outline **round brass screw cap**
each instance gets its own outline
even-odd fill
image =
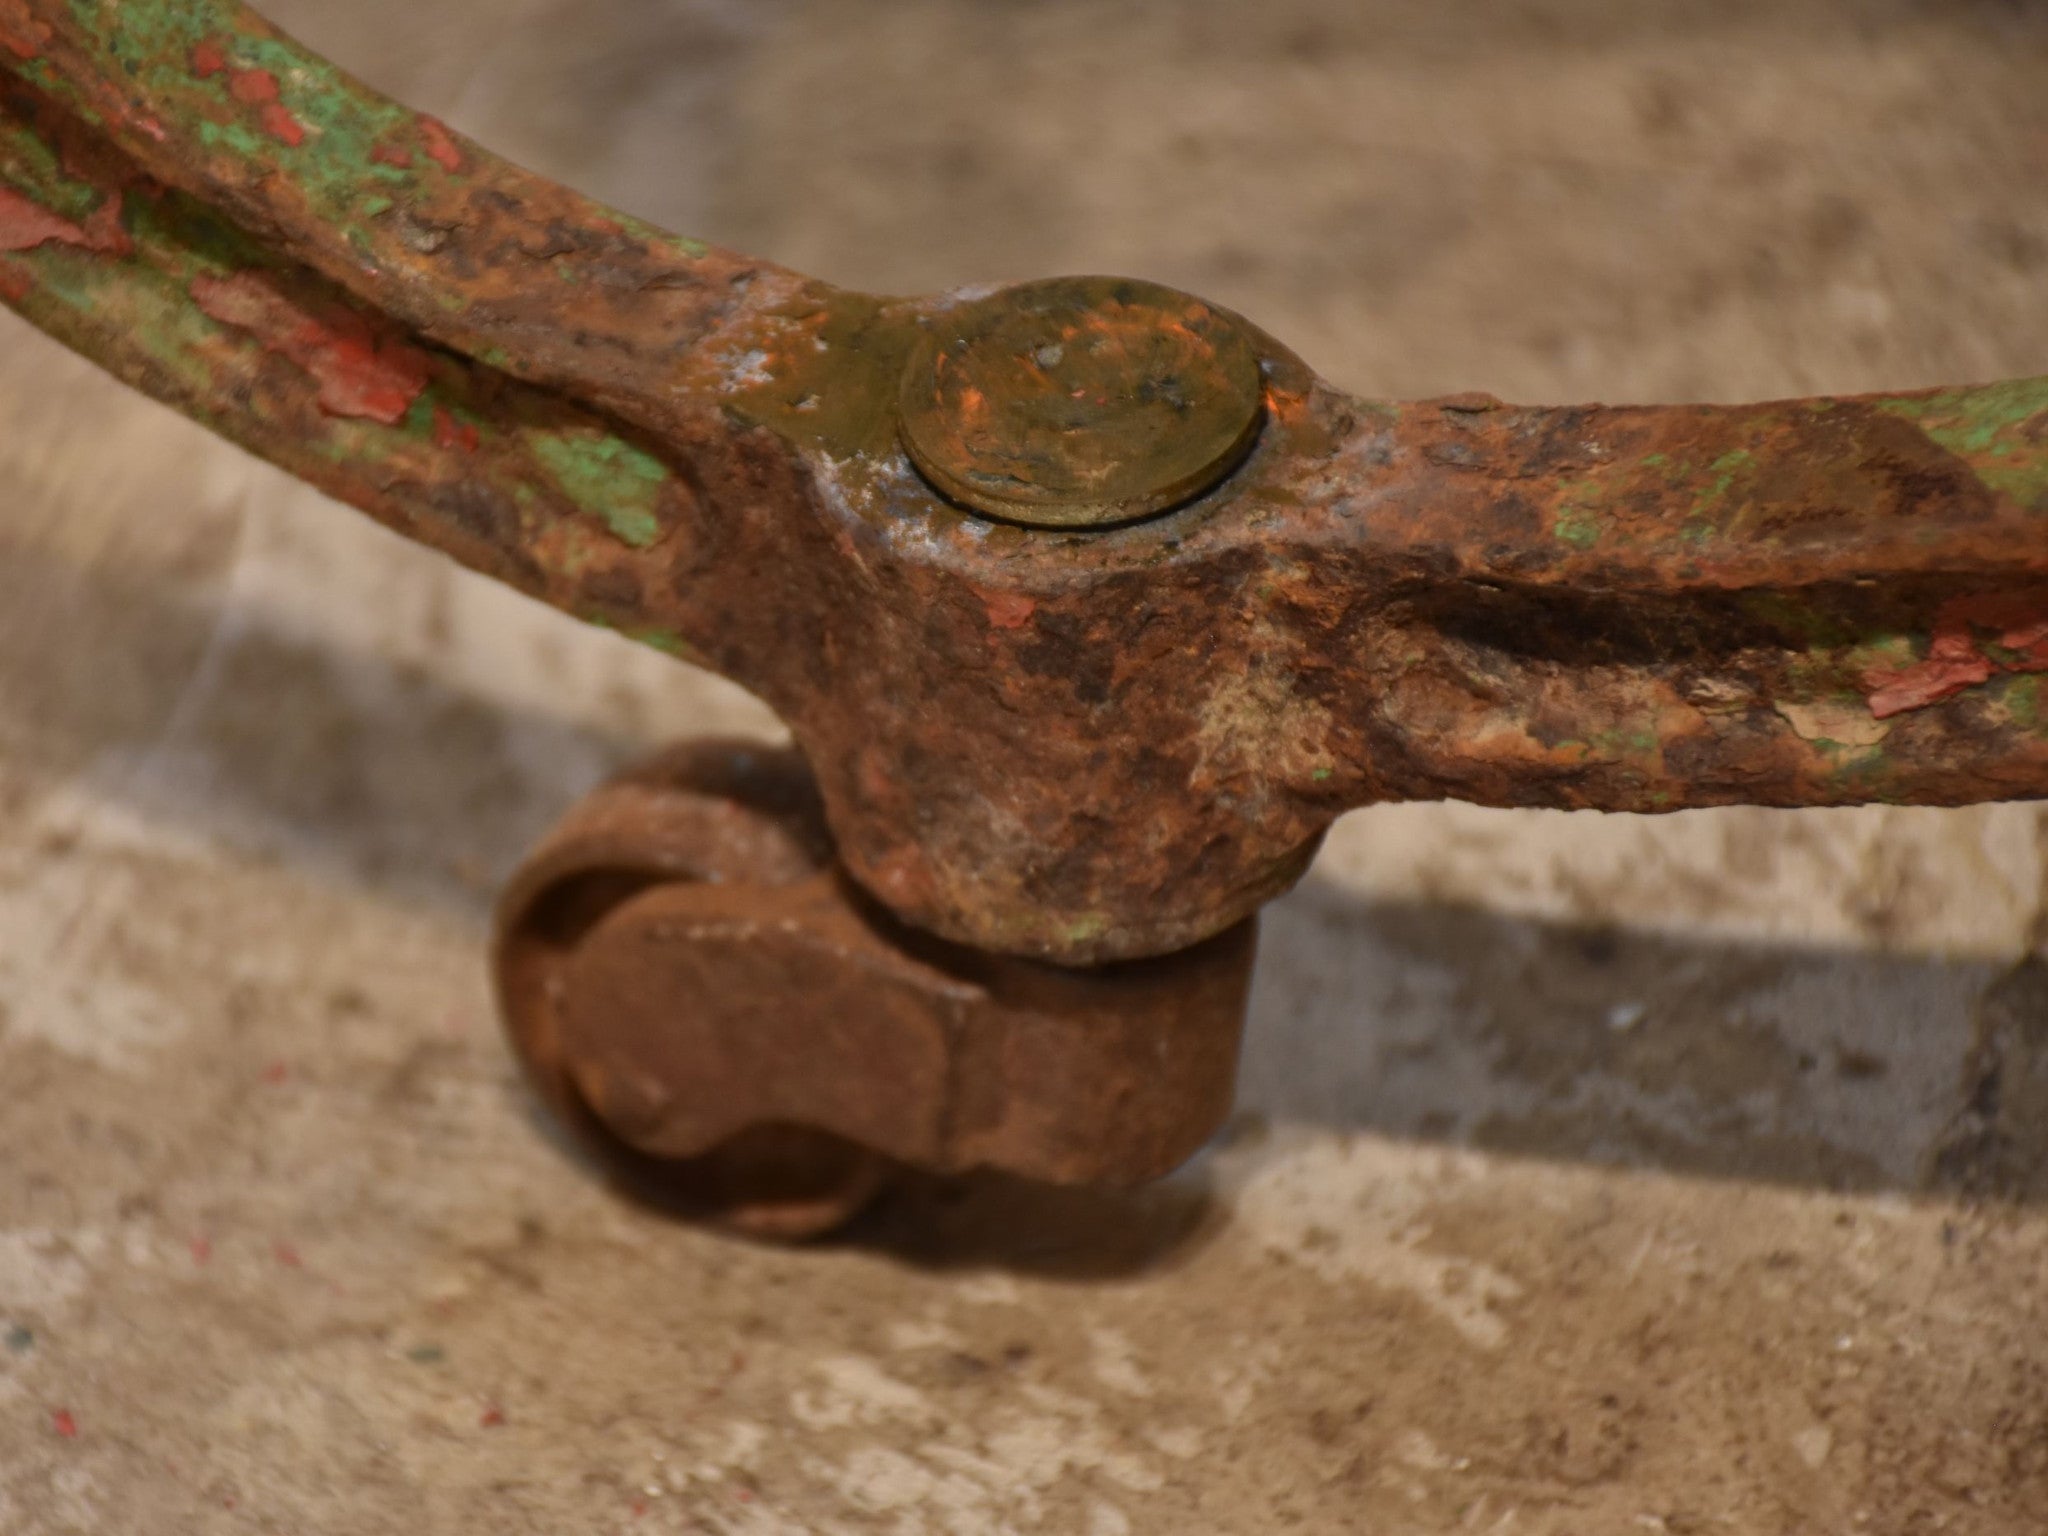
[[[1036,528],[1091,528],[1130,522],[1176,507],[1208,491],[1240,465],[1257,438],[1264,413],[1259,353],[1236,321],[1190,295],[1140,280],[1084,277],[1052,279],[1010,288],[942,312],[908,366],[899,396],[901,440],[921,474],[943,495],[989,517]]]

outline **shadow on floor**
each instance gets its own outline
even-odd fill
[[[2048,1192],[2048,969],[2039,959],[2016,966],[1557,923],[1456,906],[1376,902],[1313,878],[1269,910],[1241,1077],[1240,1107],[1252,1116],[1552,1158],[1649,1167],[1690,1175],[1862,1191],[1949,1188],[2036,1198]]]
[[[1269,910],[1242,1069],[1239,1108],[1220,1144],[1253,1142],[1268,1125],[1290,1124],[1685,1176],[1869,1193],[1935,1194],[2032,1202],[2048,1199],[2048,960],[2006,966],[1573,926],[1451,906],[1373,902],[1314,878]],[[1129,1193],[1049,1191],[998,1179],[913,1185],[848,1239],[926,1267],[996,1267],[1095,1279],[1182,1263],[1227,1224],[1204,1158],[1162,1185]]]

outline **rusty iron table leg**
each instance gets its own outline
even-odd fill
[[[1251,943],[1243,922],[1301,876],[1331,820],[1354,806],[1406,798],[1656,813],[1703,805],[1959,804],[2048,793],[2048,377],[1863,397],[1727,406],[1514,406],[1479,394],[1401,403],[1349,397],[1243,317],[1152,283],[1103,276],[912,299],[863,295],[655,229],[530,173],[364,87],[231,0],[0,0],[0,300],[125,379],[403,533],[563,610],[734,678],[787,719],[815,779],[815,803],[781,770],[686,758],[605,791],[535,858],[508,901],[498,955],[515,1041],[563,1112],[755,1229],[812,1227],[856,1205],[882,1158],[952,1169],[986,1162],[1060,1178],[1138,1177],[1186,1151],[1219,1111]]]

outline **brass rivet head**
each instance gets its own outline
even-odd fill
[[[1256,440],[1263,415],[1259,353],[1241,325],[1192,296],[1144,281],[1102,278],[1062,278],[1027,284],[959,305],[938,315],[904,375],[899,402],[902,443],[921,473],[943,495],[989,517],[1034,527],[1085,528],[1131,522],[1181,505],[1217,485],[1241,463]]]

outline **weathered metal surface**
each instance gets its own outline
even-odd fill
[[[1479,396],[1399,405],[1348,398],[1247,322],[1203,307],[1259,359],[1263,426],[1235,472],[1178,510],[1113,528],[1026,529],[973,514],[933,490],[903,447],[905,370],[969,314],[1001,316],[1002,298],[887,300],[849,293],[651,230],[498,161],[435,123],[379,99],[226,0],[0,0],[0,60],[16,79],[0,106],[0,293],[24,314],[137,384],[457,559],[742,682],[788,718],[812,762],[845,865],[893,913],[953,941],[1076,965],[1176,950],[1229,927],[1298,877],[1328,822],[1350,806],[1399,797],[1656,812],[1706,804],[1952,803],[2048,794],[2048,378],[1910,394],[1728,406],[1514,408]],[[979,443],[971,422],[922,419],[912,432],[933,471]],[[1050,453],[1023,475],[1087,503]],[[1076,323],[1118,332],[1106,310]]]
[[[959,949],[902,928],[851,889],[834,864],[822,812],[798,755],[717,743],[687,746],[628,774],[587,799],[520,870],[500,905],[495,967],[503,1013],[528,1073],[560,1114],[627,1178],[755,1235],[794,1237],[839,1224],[872,1196],[893,1164],[947,1174],[988,1167],[1060,1183],[1131,1184],[1166,1173],[1206,1141],[1228,1109],[1255,946],[1251,922],[1179,955],[1080,972]]]
[[[38,325],[159,398],[395,528],[557,605],[591,612],[578,593],[604,587],[615,567],[655,536],[690,493],[652,446],[584,407],[427,344],[302,266],[283,259],[203,204],[146,177],[14,79],[0,74],[0,293]]]

